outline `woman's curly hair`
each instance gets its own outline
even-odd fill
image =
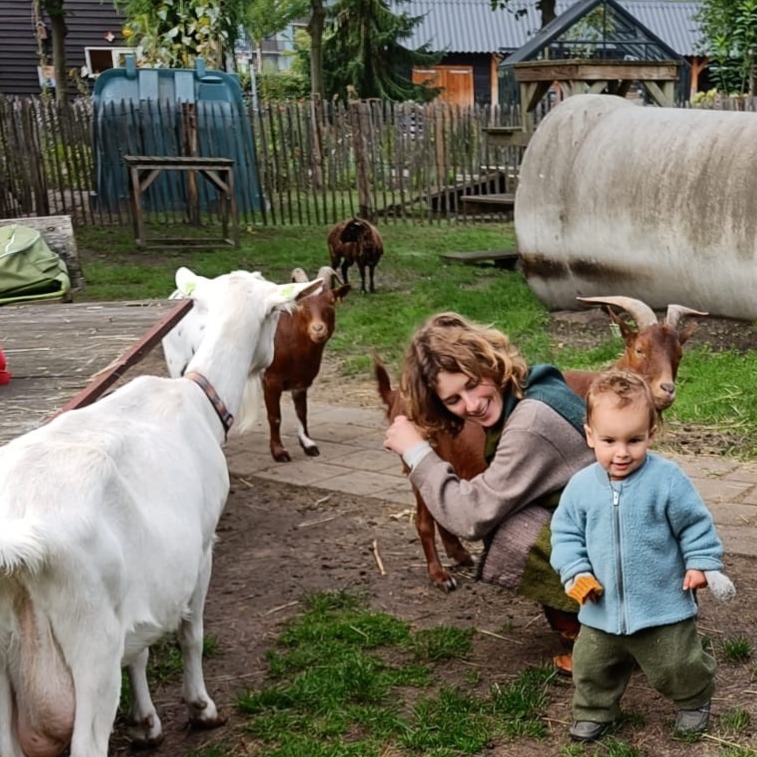
[[[490,379],[502,390],[506,389],[518,398],[522,397],[528,369],[525,361],[503,333],[493,328],[472,323],[456,313],[448,312],[435,315],[416,332],[406,352],[400,385],[405,414],[432,440],[442,431],[456,435],[463,428],[464,420],[450,412],[441,401],[436,392],[439,372],[462,373],[475,380]]]

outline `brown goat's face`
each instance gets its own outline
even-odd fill
[[[629,329],[623,334],[626,345],[625,353],[617,367],[638,373],[643,376],[651,387],[657,410],[662,411],[670,407],[674,402],[676,393],[676,377],[682,354],[682,342],[677,331],[667,324],[651,326],[640,333]]]

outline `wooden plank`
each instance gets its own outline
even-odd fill
[[[472,251],[466,252],[454,252],[440,253],[440,257],[444,259],[467,264],[475,264],[492,262],[496,267],[507,268],[515,268],[520,257],[516,248],[505,248],[505,249]]]
[[[176,301],[166,299],[117,303],[28,303],[21,305],[7,305],[0,308],[0,342],[6,355],[8,367],[13,376],[8,385],[0,387],[0,444],[42,424],[56,411],[94,380],[176,305]],[[156,345],[151,356],[128,371],[123,381],[145,371],[167,376],[160,346]]]
[[[501,213],[514,209],[515,195],[510,193],[506,194],[470,195],[466,195],[461,198],[463,210],[467,214],[474,215],[484,213]]]

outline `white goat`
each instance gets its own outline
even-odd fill
[[[162,727],[148,690],[146,668],[149,646],[166,632],[177,630],[184,661],[183,696],[191,722],[208,728],[224,722],[205,688],[202,670],[203,609],[210,578],[214,532],[229,491],[229,477],[223,449],[227,428],[240,408],[248,373],[261,373],[272,360],[274,335],[279,313],[299,296],[320,287],[320,281],[281,285],[270,283],[257,274],[237,271],[208,281],[181,268],[176,274],[178,288],[195,299],[194,307],[207,315],[205,336],[183,379],[140,376],[94,404],[58,415],[53,421],[0,447],[0,757],[54,757],[70,746],[70,757],[105,757],[120,695],[121,667],[126,665],[132,689],[131,736],[139,745],[155,745],[162,740]]]

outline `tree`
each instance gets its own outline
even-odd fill
[[[541,19],[541,26],[544,27],[557,16],[556,9],[556,0],[538,0],[535,7],[540,11]],[[491,10],[497,10],[506,7],[510,0],[490,0]],[[518,10],[516,14],[526,12]]]
[[[42,10],[46,13],[50,20],[52,43],[52,63],[54,71],[54,79],[56,83],[55,96],[57,104],[67,103],[67,88],[68,80],[66,67],[65,40],[67,30],[65,19],[64,0],[35,0],[35,9],[37,18],[40,19]],[[40,66],[46,61],[40,60]]]
[[[348,98],[377,98],[396,101],[413,100],[428,101],[437,95],[439,90],[414,83],[401,72],[411,70],[413,66],[428,66],[437,63],[441,55],[430,52],[426,45],[414,51],[402,45],[402,40],[409,38],[419,18],[404,14],[394,15],[385,0],[337,0],[328,10],[329,22],[323,42],[324,60],[329,62],[324,71],[324,84],[327,95]]]
[[[704,51],[711,61],[718,89],[727,93],[757,92],[757,0],[703,0],[696,18],[699,22],[703,40]]]
[[[323,65],[323,37],[325,25],[326,11],[323,0],[311,0],[311,16],[308,26],[308,32],[310,36],[311,44],[310,66],[311,86],[311,94],[315,97],[323,98],[324,92]]]
[[[262,44],[265,39],[281,31],[294,21],[306,15],[310,7],[310,0],[251,0],[244,11],[244,26],[256,47],[256,68],[258,72],[262,72]]]
[[[233,50],[245,5],[244,0],[114,0],[128,18],[124,31],[131,45],[141,47],[144,60],[149,64],[155,66],[187,68],[193,66],[197,56],[205,59],[209,67],[223,69],[227,50]]]

